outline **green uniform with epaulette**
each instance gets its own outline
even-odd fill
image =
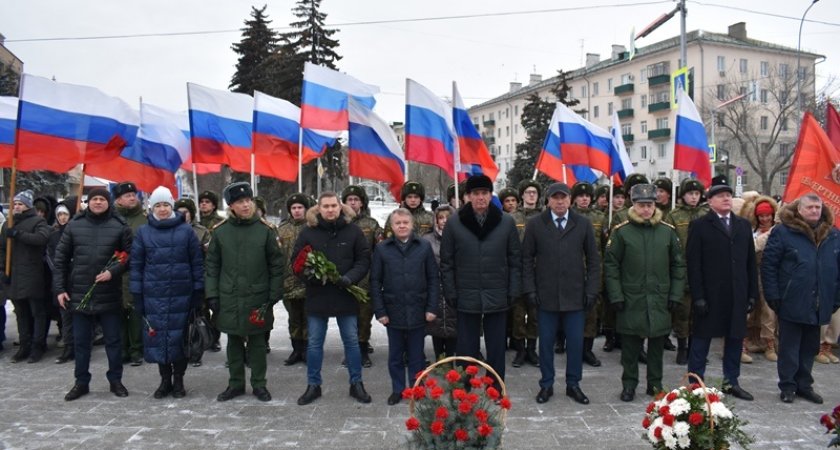
[[[524,360],[535,366],[539,367],[539,357],[536,351],[537,341],[539,333],[538,326],[538,313],[536,307],[528,305],[524,296],[520,296],[515,299],[509,314],[509,331],[513,347],[517,352],[513,362],[513,367],[520,367]],[[542,211],[540,207],[525,209],[521,207],[511,214],[515,220],[521,243],[524,239],[524,231],[525,225],[530,218],[536,216]]]
[[[138,365],[143,362],[142,319],[135,311],[133,297],[129,291],[129,274],[124,274],[122,280],[123,305],[122,324],[122,353],[124,362],[131,361],[133,365]],[[135,208],[126,208],[115,205],[116,210],[125,220],[134,235],[139,227],[148,223],[148,218],[142,206],[139,202]],[[126,192],[137,192],[132,183],[126,182],[118,185],[115,189],[115,199]],[[119,191],[122,189],[134,189],[133,191],[129,190]]]
[[[594,230],[596,246],[603,262],[603,246],[605,241],[606,227],[606,216],[600,211],[593,208],[582,208],[572,207],[573,211],[587,217],[590,221]],[[594,339],[598,333],[598,318],[603,315],[603,304],[600,297],[595,307],[591,308],[586,317],[583,335],[585,339]],[[603,278],[602,278],[599,291],[603,291]]]

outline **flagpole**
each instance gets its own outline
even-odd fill
[[[564,164],[562,164],[563,178],[563,183],[566,184],[567,182],[566,165]]]
[[[302,185],[303,168],[302,165],[302,151],[303,143],[302,145],[303,137],[303,129],[301,126],[299,129],[299,135],[298,158],[298,192],[303,192]]]
[[[453,158],[453,179],[455,190],[456,199],[458,200],[458,204],[460,204],[460,198],[458,178],[458,171],[460,164],[460,154],[459,141],[456,135],[453,140],[454,157]],[[457,89],[455,80],[452,83],[452,102],[450,105],[453,122],[454,122],[454,105]]]
[[[193,187],[193,194],[197,201],[198,197],[197,176],[196,164],[197,163],[192,163]]]
[[[10,177],[10,199],[9,204],[13,205],[16,190],[17,162],[19,149],[20,135],[20,114],[21,108],[19,100],[18,105],[16,130],[15,131],[15,140],[13,154]],[[6,243],[5,268],[5,274],[7,278],[10,276],[11,268],[12,244],[12,239],[7,237]],[[6,230],[12,228],[14,224],[14,214],[12,209],[8,215],[6,222]],[[20,82],[19,95],[20,100],[23,89],[23,77]]]
[[[609,176],[609,195],[607,209],[608,207],[608,232],[612,227],[612,219],[613,215],[612,200],[614,193],[614,185],[613,178]]]
[[[536,180],[539,170],[535,168],[533,175],[531,179],[532,181],[535,180]]]
[[[85,176],[85,164],[81,162],[81,173],[79,187],[77,197],[76,206],[76,210],[78,213],[81,209],[81,201],[83,193]]]
[[[672,169],[672,181],[671,204],[671,210],[674,210],[676,208],[677,198],[677,183],[676,183],[678,175],[678,171],[676,169]]]
[[[255,155],[252,146],[252,150],[250,154],[250,180],[254,196],[258,196],[258,191],[255,176]]]

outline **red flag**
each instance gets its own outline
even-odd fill
[[[824,206],[830,208],[834,214],[836,227],[840,225],[840,151],[837,150],[811,113],[806,113],[803,120],[798,141],[783,198],[784,202],[790,202],[809,192],[814,192],[823,200]]]
[[[826,120],[825,128],[827,136],[836,149],[840,152],[840,115],[831,103],[827,103]]]

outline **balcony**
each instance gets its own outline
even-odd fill
[[[670,74],[663,74],[655,76],[648,77],[648,83],[650,87],[662,85],[670,83]]]
[[[671,134],[670,128],[660,128],[662,129],[650,130],[648,133],[648,139],[653,140],[658,140],[669,139]]]
[[[632,143],[634,140],[634,135],[632,134],[623,134],[622,137],[623,141],[627,143]]]
[[[628,109],[624,109],[617,111],[617,114],[620,120],[621,119],[632,118],[634,115],[634,110],[631,108],[626,108]]]
[[[650,103],[648,106],[648,112],[651,113],[662,111],[669,111],[671,107],[670,101],[662,101],[664,102]]]
[[[495,126],[495,120],[491,119],[483,122],[484,127],[486,128]]]
[[[614,89],[614,94],[616,95],[631,94],[634,92],[634,84],[632,83],[628,83],[623,85],[617,86]]]
[[[484,137],[484,140],[487,145],[494,145],[496,141],[495,137],[491,136],[486,136],[488,137]]]

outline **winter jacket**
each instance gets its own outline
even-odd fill
[[[147,216],[141,204],[139,204],[135,207],[129,209],[114,205],[115,211],[124,218],[127,224],[131,229],[133,235],[142,226],[147,224]],[[122,282],[123,290],[123,307],[126,309],[132,309],[134,305],[133,297],[130,291],[129,284],[129,277],[127,274],[123,278]]]
[[[371,252],[370,245],[359,227],[351,223],[355,214],[350,206],[342,205],[342,210],[337,220],[329,223],[321,217],[319,207],[315,205],[306,212],[307,225],[298,237],[293,250],[293,261],[301,249],[308,245],[315,251],[321,251],[328,260],[335,264],[340,275],[348,277],[352,284],[357,284],[367,275],[370,265]],[[329,282],[324,284],[316,280],[303,280],[306,285],[306,300],[304,304],[306,314],[327,317],[350,315],[358,315],[359,311],[358,301],[347,290]]]
[[[148,224],[140,227],[135,234],[132,246],[130,268],[130,291],[136,300],[134,306],[139,316],[143,318],[143,344],[144,359],[151,363],[170,363],[184,359],[183,340],[190,312],[200,307],[204,288],[204,273],[203,254],[198,240],[190,225],[185,222],[179,212],[175,217],[158,221],[153,215],[148,218]],[[156,331],[154,336],[149,336],[148,326]]]
[[[48,286],[44,284],[45,270],[44,258],[51,231],[44,218],[39,216],[33,207],[23,212],[14,215],[14,228],[16,234],[12,241],[11,270],[11,284],[5,289],[5,296],[11,300],[32,299],[42,299],[49,293]],[[5,274],[8,228],[8,221],[2,225],[0,233],[0,270]]]
[[[238,218],[231,211],[227,219],[217,225],[213,232],[205,263],[205,291],[207,299],[219,299],[219,313],[216,325],[219,330],[232,335],[243,336],[261,334],[273,328],[273,305],[282,299],[282,280],[284,261],[275,231],[269,223],[255,215],[249,218]],[[249,321],[252,311],[267,304],[264,317],[265,323],[260,326]]]
[[[668,309],[668,302],[680,303],[683,293],[686,273],[682,249],[673,226],[663,223],[661,210],[656,209],[650,220],[643,220],[632,208],[627,210],[628,220],[614,228],[606,245],[604,266],[606,287],[610,304],[624,302],[624,310],[616,313],[616,329],[617,333],[645,337],[655,337],[666,336],[671,331],[671,315]]]
[[[75,310],[90,287],[94,285],[96,276],[104,270],[116,251],[130,252],[132,243],[132,232],[124,220],[113,212],[113,206],[98,216],[88,209],[74,217],[67,225],[56,249],[53,279],[54,292],[58,294],[67,292],[70,296],[70,305],[68,309]],[[121,277],[127,269],[128,264],[114,263],[110,267],[111,280],[97,284],[85,309],[78,312],[93,314],[118,311],[122,308],[122,282]]]
[[[490,205],[483,226],[479,225],[471,204],[467,204],[449,218],[443,233],[440,252],[444,294],[448,300],[454,303],[458,312],[478,314],[507,311],[510,307],[511,300],[521,293],[521,277],[522,263],[519,237],[513,218],[501,212],[500,208]]]
[[[437,314],[435,320],[427,324],[427,334],[439,338],[453,338],[457,336],[457,313],[455,309],[445,301],[443,293],[442,283],[439,289],[437,304]],[[442,238],[441,232],[435,224],[434,231],[421,237],[430,243],[437,264],[440,265],[440,246]]]
[[[378,244],[374,253],[371,267],[370,280],[371,285],[370,292],[373,310],[378,319],[386,315],[389,319],[388,327],[396,329],[412,329],[421,328],[426,325],[425,313],[438,314],[438,301],[440,284],[439,269],[430,245],[427,241],[412,234],[404,248],[392,237]]]
[[[284,299],[291,300],[299,300],[305,298],[305,286],[301,280],[293,273],[292,266],[293,261],[292,257],[293,253],[293,247],[301,230],[305,227],[305,219],[295,220],[291,218],[278,227],[276,231],[278,235],[281,248],[286,258],[283,287]]]
[[[774,227],[764,250],[761,272],[761,276],[765,297],[780,319],[808,325],[824,325],[829,323],[832,313],[840,307],[840,231],[833,227],[834,219],[832,211],[824,205],[819,223],[815,229],[809,226],[798,213],[799,199],[783,207],[780,213],[781,224]]]
[[[217,210],[214,209],[212,212],[206,215],[199,213],[199,218],[198,220],[199,224],[211,231],[220,223],[226,220],[218,214]]]

